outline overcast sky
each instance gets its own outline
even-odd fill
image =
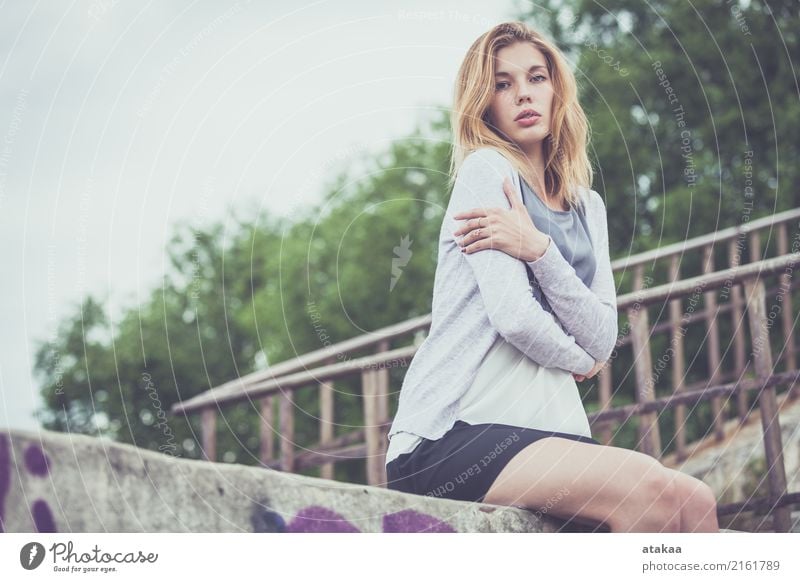
[[[49,338],[58,322],[88,293],[108,300],[111,311],[138,303],[164,274],[165,244],[177,220],[201,225],[225,216],[227,208],[257,207],[283,216],[314,203],[321,197],[322,180],[329,177],[344,152],[380,151],[407,134],[436,107],[449,107],[456,70],[471,42],[494,24],[513,18],[521,2],[472,0],[387,3],[366,2],[137,2],[118,0],[37,3],[20,0],[0,4],[0,416],[0,427],[36,428],[32,412],[39,405],[38,386],[32,374],[35,343]]]

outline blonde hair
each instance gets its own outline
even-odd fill
[[[545,190],[561,203],[565,200],[572,208],[578,200],[576,186],[591,187],[593,172],[587,153],[590,129],[584,112],[578,101],[576,80],[560,50],[551,42],[523,22],[505,22],[494,27],[482,35],[472,44],[459,69],[455,86],[454,105],[451,114],[451,124],[454,132],[450,170],[450,186],[455,182],[457,172],[466,156],[480,147],[494,148],[509,159],[517,171],[531,184],[532,172],[527,158],[517,145],[495,131],[488,121],[488,112],[495,88],[495,56],[500,49],[521,42],[530,42],[543,53],[554,90],[551,112],[551,130],[543,144]]]

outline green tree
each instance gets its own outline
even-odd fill
[[[99,299],[89,297],[61,322],[54,341],[41,344],[35,363],[46,405],[39,416],[46,428],[106,436],[147,448],[197,457],[198,418],[169,417],[167,434],[158,411],[249,372],[430,311],[440,226],[450,193],[447,183],[451,134],[446,109],[383,151],[366,154],[360,165],[340,169],[326,186],[322,202],[288,221],[253,211],[200,228],[180,224],[167,249],[171,264],[161,286],[112,322]],[[700,0],[693,2],[611,0],[602,4],[581,0],[545,0],[519,17],[548,32],[574,63],[584,105],[593,130],[591,152],[597,176],[593,186],[607,201],[612,259],[740,223],[745,219],[797,206],[798,141],[796,135],[800,113],[791,61],[798,61],[798,13],[791,2],[750,3],[737,17],[726,0]],[[254,465],[258,456],[258,407],[252,402],[221,408],[217,449],[221,459]],[[336,381],[336,435],[361,425],[360,378]],[[297,393],[296,446],[309,446],[317,441],[319,404],[314,389]],[[363,463],[340,463],[338,479],[363,480]],[[618,385],[614,403],[633,401],[632,373]],[[699,273],[699,256],[684,257],[683,276]],[[702,349],[704,336],[692,329],[686,340],[689,351]],[[745,198],[745,168],[752,166],[753,197]],[[395,400],[404,369],[391,369]],[[707,375],[700,362],[690,370],[690,380]],[[619,275],[619,293],[629,290],[629,275]],[[620,355],[619,367],[632,367],[632,358]],[[691,430],[702,431],[709,423],[702,418]],[[634,437],[626,431],[619,442],[631,444]],[[664,281],[663,266],[655,279]]]

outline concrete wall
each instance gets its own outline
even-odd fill
[[[553,532],[563,525],[561,521],[516,508],[462,502],[405,494],[376,487],[348,484],[246,466],[188,460],[91,437],[51,432],[0,431],[0,532],[412,532]],[[589,527],[572,523],[562,531],[590,531]]]

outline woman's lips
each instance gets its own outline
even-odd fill
[[[533,116],[521,118],[515,121],[520,125],[524,127],[528,127],[533,125],[538,122],[541,116],[537,115],[533,115]]]

